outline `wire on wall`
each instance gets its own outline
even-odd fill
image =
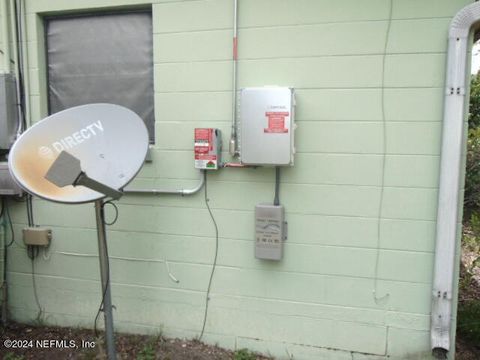
[[[387,136],[385,103],[385,86],[386,64],[387,53],[393,14],[393,0],[390,0],[389,10],[389,14],[385,39],[382,63],[382,73],[381,96],[382,127],[383,139],[382,145],[381,168],[381,176],[380,193],[378,209],[377,226],[377,231],[376,256],[374,272],[374,283],[373,296],[374,300],[377,305],[387,302],[390,295],[388,293],[380,297],[378,295],[378,274],[380,255],[381,231],[381,221],[383,213],[384,194],[386,171]]]
[[[280,204],[279,196],[280,186],[280,167],[278,166],[276,167],[275,168],[275,187],[274,204],[275,206],[279,206]]]
[[[37,314],[36,319],[37,322],[41,321],[44,312],[39,300],[36,282],[35,273],[35,259],[38,257],[40,250],[39,246],[34,246],[30,245],[28,246],[27,247],[27,254],[31,261],[31,265],[32,281],[34,297],[38,310]]]
[[[215,247],[214,258],[211,271],[207,289],[206,294],[204,315],[203,320],[201,332],[199,338],[200,341],[203,336],[206,324],[208,313],[209,304],[210,298],[210,292],[213,278],[217,262],[219,243],[219,235],[218,228],[217,224],[210,207],[209,204],[207,185],[207,171],[204,171],[205,182],[204,191],[204,196],[205,204],[207,208],[213,224],[215,229]]]

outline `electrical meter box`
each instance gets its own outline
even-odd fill
[[[255,257],[259,259],[276,260],[281,260],[283,255],[283,243],[286,239],[287,227],[285,220],[285,211],[283,205],[259,204],[255,206]]]
[[[11,74],[0,74],[0,150],[9,150],[15,139],[18,122],[15,77]]]
[[[259,87],[257,88],[245,88],[241,90],[239,117],[240,121],[240,140],[239,145],[241,162],[248,165],[261,165],[284,166],[293,165],[294,159],[294,135],[295,125],[294,118],[295,98],[293,89],[285,87]]]
[[[194,146],[195,168],[205,170],[217,170],[221,161],[221,152],[222,148],[221,133],[219,129],[211,128],[196,128],[194,131]]]

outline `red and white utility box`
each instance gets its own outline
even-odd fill
[[[293,89],[286,87],[259,87],[242,89],[240,101],[240,157],[242,163],[250,165],[261,165],[284,166],[293,165],[295,148],[294,147],[294,133],[295,127],[294,116],[295,102]]]
[[[195,128],[194,133],[194,146],[195,168],[205,170],[217,170],[219,167],[221,159],[221,150],[222,146],[221,137],[221,133],[219,129],[211,128]]]

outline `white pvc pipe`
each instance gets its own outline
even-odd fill
[[[457,230],[462,226],[458,218],[460,181],[464,118],[465,114],[467,65],[468,40],[471,28],[480,20],[480,3],[474,3],[464,8],[458,12],[452,21],[449,32],[446,82],[440,173],[440,180],[436,232],[436,242],[431,320],[431,348],[437,356],[444,356],[450,349],[453,291],[453,280],[455,260],[455,248],[457,236]]]
[[[8,17],[8,5],[7,7],[8,0],[0,0],[0,8],[2,19],[2,38],[3,50],[2,48],[3,54],[3,69],[4,73],[10,73],[10,44],[9,33],[8,22],[9,24]]]

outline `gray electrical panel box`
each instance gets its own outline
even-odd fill
[[[255,253],[255,257],[259,259],[276,260],[281,260],[283,255],[283,243],[286,238],[287,228],[285,220],[285,211],[283,205],[258,204],[255,208],[255,236],[256,240]]]
[[[284,166],[293,165],[295,148],[294,147],[295,116],[294,111],[295,107],[294,90],[287,87],[258,87],[254,88],[246,88],[241,91],[239,116],[240,122],[240,138],[239,145],[241,162],[249,165]]]
[[[22,195],[22,190],[16,183],[13,179],[9,171],[8,164],[7,162],[0,162],[0,195]]]
[[[0,74],[0,150],[9,150],[15,139],[15,136],[18,124],[18,117],[17,106],[15,77],[11,74]]]

